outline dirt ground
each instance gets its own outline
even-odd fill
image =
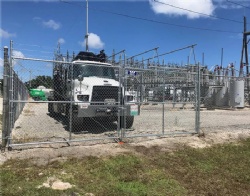
[[[185,146],[189,146],[195,148],[202,148],[209,147],[216,144],[220,144],[240,141],[250,137],[250,129],[249,131],[217,132],[205,134],[204,136],[199,137],[196,135],[187,135],[175,137],[155,138],[151,138],[146,141],[137,142],[129,141],[122,143],[116,143],[118,142],[103,144],[98,144],[90,146],[83,146],[80,144],[76,144],[71,146],[65,145],[60,147],[56,146],[37,148],[24,149],[20,150],[7,151],[0,153],[0,164],[3,164],[6,160],[11,159],[29,159],[37,165],[45,165],[53,161],[58,160],[65,160],[69,158],[80,158],[88,156],[102,157],[105,156],[114,156],[119,154],[128,153],[132,153],[144,155],[148,152],[157,149],[157,151],[167,151],[172,152],[181,148]]]

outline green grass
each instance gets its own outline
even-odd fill
[[[72,195],[76,194],[83,195],[87,193],[92,193],[96,196],[103,195],[141,196],[190,195],[250,195],[250,139],[247,140],[236,144],[219,145],[210,148],[200,149],[195,149],[187,147],[173,153],[160,152],[158,147],[151,148],[139,147],[134,150],[141,152],[144,156],[137,156],[129,154],[103,158],[89,157],[82,159],[72,159],[62,162],[52,162],[45,166],[34,166],[30,160],[10,160],[4,163],[1,167],[2,195],[46,195]],[[71,189],[60,191],[43,187],[38,189],[37,186],[41,185],[46,182],[48,177],[55,177],[64,182],[68,182],[74,185]]]

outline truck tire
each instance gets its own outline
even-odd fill
[[[134,120],[134,116],[126,116],[126,129],[128,129],[132,127],[133,125]],[[122,115],[120,118],[120,127],[123,128],[125,127],[124,122],[124,118]]]
[[[48,103],[48,111],[52,117],[53,115],[54,117],[55,113],[53,107],[53,103]]]
[[[70,128],[70,123],[71,125],[71,131],[73,132],[77,132],[78,129],[79,131],[79,123],[78,119],[77,114],[73,112],[72,114],[72,118],[70,122],[70,114],[68,110],[67,117],[67,122],[69,130]]]
[[[126,119],[126,129],[128,129],[132,127],[133,125],[134,120],[134,116],[127,116]]]

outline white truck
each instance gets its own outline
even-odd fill
[[[65,115],[67,118],[70,125],[71,123],[72,130],[84,126],[83,119],[88,120],[89,118],[93,118],[97,120],[108,120],[112,123],[116,121],[120,123],[120,128],[131,128],[134,121],[134,115],[139,115],[139,109],[137,104],[126,102],[124,98],[125,91],[115,74],[115,68],[110,64],[105,62],[105,55],[102,50],[101,53],[97,55],[90,52],[81,52],[75,57],[71,63],[55,63],[53,71],[53,92],[51,96],[49,96],[48,110],[51,115],[55,115],[59,113]]]

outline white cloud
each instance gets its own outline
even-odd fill
[[[230,1],[222,0],[213,0],[215,5],[216,5],[216,7],[224,9],[243,9],[245,5],[246,6],[249,7],[250,5],[249,0],[234,0]]]
[[[3,59],[1,57],[0,59],[0,67],[3,67],[4,63]]]
[[[89,33],[88,40],[88,44],[89,48],[96,49],[101,49],[104,47],[104,43],[101,40],[99,36],[93,33]],[[86,45],[86,40],[85,38],[84,42],[80,42],[80,43],[82,46],[83,47],[87,46]]]
[[[53,64],[51,63],[49,63],[44,66],[48,68],[53,68]]]
[[[17,35],[14,33],[10,33],[6,31],[1,28],[0,29],[0,37],[5,38],[15,37]]]
[[[63,44],[65,43],[65,40],[63,38],[59,38],[58,41],[58,43]]]
[[[20,51],[18,51],[14,50],[13,52],[13,56],[16,57],[24,58],[25,57],[23,53]]]
[[[235,39],[241,39],[242,41],[243,37],[243,33],[239,33],[237,34],[228,36],[230,37],[228,38]]]
[[[23,53],[21,51],[13,50],[12,56],[15,57],[24,58],[25,57]],[[14,65],[16,65],[20,62],[19,59],[14,59],[13,64]]]
[[[60,23],[55,21],[51,19],[47,21],[44,21],[42,18],[38,17],[33,17],[33,21],[38,24],[41,25],[42,25],[47,28],[50,28],[56,30],[60,28],[61,28],[61,24]]]
[[[42,19],[39,17],[33,17],[33,20],[36,21],[38,21]]]
[[[48,28],[51,28],[55,30],[59,29],[61,26],[61,24],[57,22],[56,22],[53,20],[48,20],[50,21],[45,22],[47,21],[43,21],[43,25]]]
[[[190,19],[193,19],[203,17],[207,17],[205,15],[206,15],[212,15],[215,8],[215,7],[212,0],[160,0],[152,1],[154,0],[149,0],[152,10],[157,14],[164,14],[174,16],[185,16]],[[202,15],[196,13],[201,13],[206,14]]]

